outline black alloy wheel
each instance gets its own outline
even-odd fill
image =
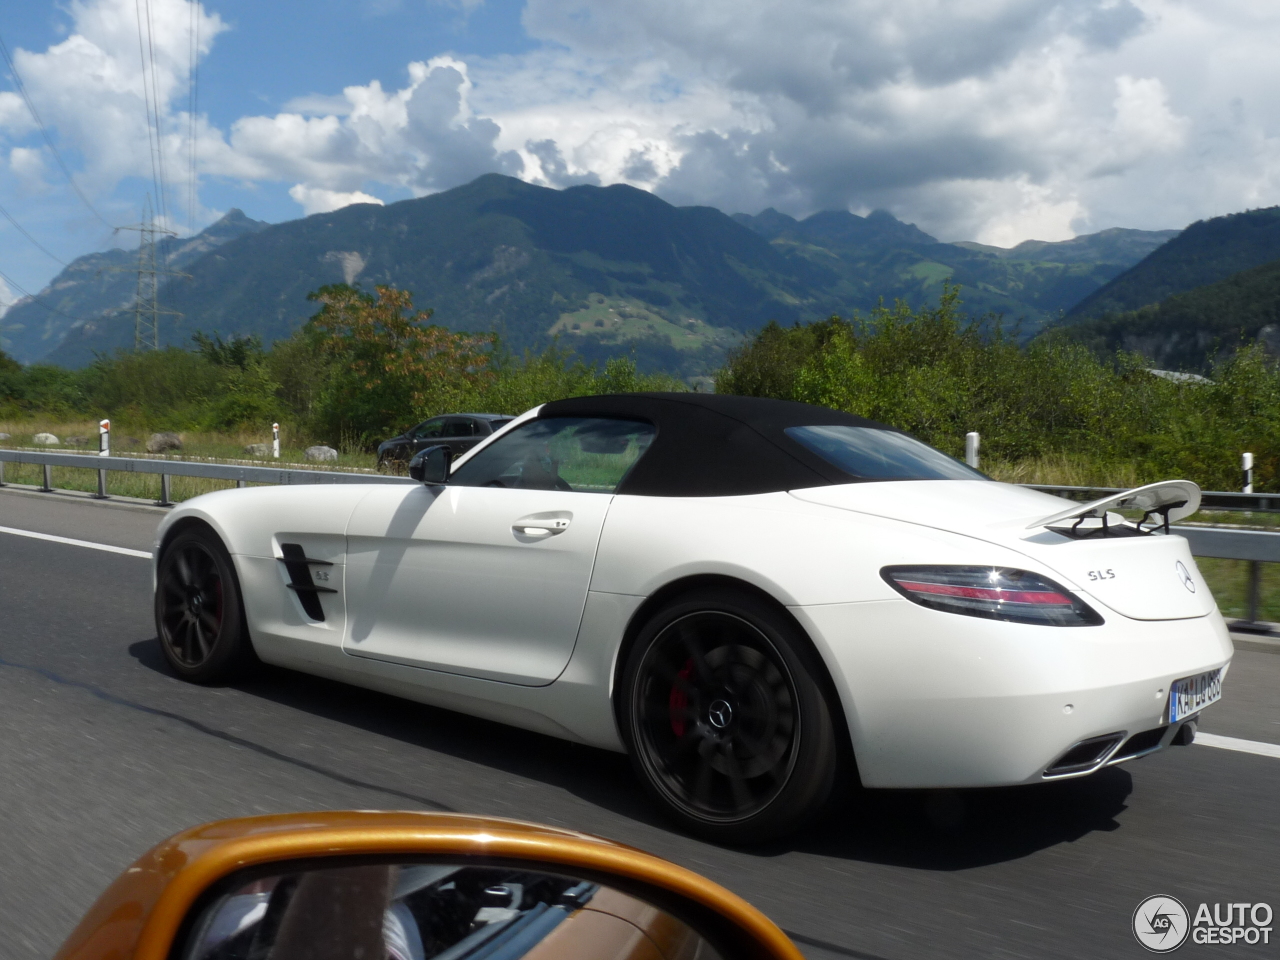
[[[155,599],[156,630],[167,662],[181,678],[198,683],[214,683],[229,679],[252,661],[253,656],[246,629],[238,581],[229,555],[219,539],[209,530],[191,529],[180,534],[166,546],[159,563]]]
[[[624,726],[633,761],[651,795],[687,830],[714,840],[732,843],[760,842],[795,830],[826,801],[835,781],[838,754],[830,709],[819,682],[822,668],[812,647],[786,615],[747,593],[711,592],[686,597],[665,608],[642,629],[627,663],[622,687]]]

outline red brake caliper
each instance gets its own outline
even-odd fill
[[[688,706],[688,698],[686,694],[680,687],[678,683],[673,683],[669,698],[670,717],[672,730],[677,737],[683,737],[685,732],[685,718],[684,714]],[[677,680],[687,681],[693,672],[693,662],[691,658],[677,675]]]

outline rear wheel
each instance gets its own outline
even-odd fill
[[[790,620],[767,603],[743,592],[710,591],[683,597],[660,611],[643,627],[627,660],[621,688],[623,724],[633,762],[652,797],[684,828],[709,839],[732,843],[758,842],[796,830],[824,804],[835,780],[838,752],[830,708],[820,682],[822,668],[812,648]]]
[[[211,531],[192,529],[179,534],[166,547],[158,564],[155,615],[157,632],[165,658],[174,672],[184,679],[198,683],[213,683],[230,679],[254,660],[245,624],[239,586],[230,557],[222,543]]]

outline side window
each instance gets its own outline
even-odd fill
[[[444,419],[437,418],[423,422],[416,427],[411,432],[411,436],[416,439],[421,439],[436,438],[442,436],[442,432],[444,425]]]
[[[484,449],[461,467],[449,482],[461,486],[488,486],[530,489],[555,489],[569,491],[612,493],[653,440],[656,430],[651,424],[630,420],[568,417],[531,420]]]
[[[458,438],[475,436],[476,432],[474,421],[468,418],[458,417],[448,418],[445,423],[442,436],[448,438]]]

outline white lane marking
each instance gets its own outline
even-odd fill
[[[1248,753],[1280,759],[1280,745],[1263,742],[1228,737],[1197,731],[1194,743],[1212,747]]]
[[[146,559],[152,559],[151,552],[47,534],[14,528],[0,526],[0,533],[8,534],[93,549],[106,552]]]

